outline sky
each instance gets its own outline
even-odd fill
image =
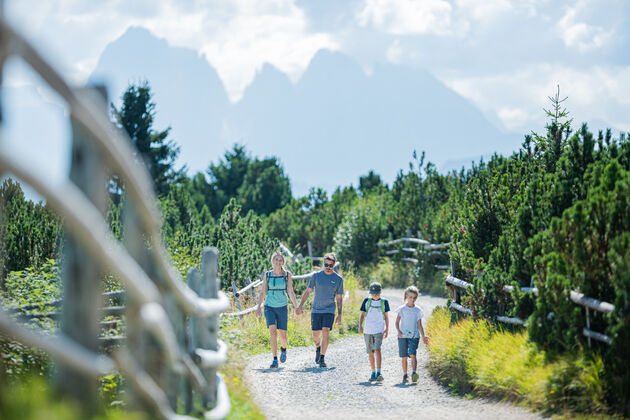
[[[75,83],[84,84],[106,45],[120,36],[130,26],[143,26],[172,45],[197,49],[216,68],[232,101],[237,101],[264,63],[269,62],[297,81],[317,50],[324,48],[341,51],[357,59],[368,74],[376,63],[391,62],[426,69],[447,85],[479,107],[488,119],[506,131],[525,133],[541,125],[541,111],[559,84],[562,97],[569,96],[566,105],[576,120],[600,120],[617,129],[626,130],[630,127],[630,2],[623,0],[587,0],[565,1],[537,0],[346,0],[267,0],[263,1],[233,0],[198,1],[194,0],[136,0],[132,2],[121,0],[97,2],[81,0],[4,0],[5,11],[9,20],[39,46],[46,49],[48,57]]]

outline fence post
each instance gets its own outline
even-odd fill
[[[64,302],[61,320],[61,329],[63,333],[88,350],[98,352],[99,320],[99,308],[101,304],[101,283],[103,271],[76,240],[69,235],[66,235],[63,263]],[[72,134],[71,165],[69,178],[85,195],[100,212],[104,213],[107,196],[107,174],[104,162],[97,147],[90,140],[86,128],[71,116]],[[85,417],[91,417],[96,412],[97,386],[96,378],[88,375],[79,373],[64,365],[60,365],[57,381],[57,385],[65,394],[70,396],[81,404]],[[85,88],[78,91],[79,95],[92,95],[95,102],[98,95],[94,88]],[[99,100],[106,104],[105,91],[101,87]],[[105,105],[102,112],[106,112]]]
[[[312,264],[313,254],[312,247],[312,243],[309,239],[309,241],[307,241],[307,245],[309,258],[311,260],[311,264]]]
[[[450,261],[451,269],[451,275],[452,277],[456,277],[456,266],[455,262],[451,257]],[[459,304],[460,302],[460,298],[457,287],[453,287],[454,298],[455,302]]]
[[[235,281],[232,281],[233,294],[236,306],[240,312],[242,309],[240,303],[238,292],[238,290],[236,286]]]
[[[249,289],[250,293],[249,293],[253,298],[255,302],[256,300],[256,296],[255,287],[252,287]],[[252,283],[252,282],[250,278],[247,278],[247,283],[248,285]]]
[[[203,249],[202,260],[202,284],[200,297],[205,298],[218,298],[218,277],[217,279],[219,251],[213,247],[207,247]],[[218,316],[209,317],[204,323],[198,323],[197,337],[201,348],[217,351],[218,347],[217,341],[218,335]],[[203,402],[205,407],[214,407],[216,403],[217,379],[217,368],[206,368],[201,370],[208,384],[207,392],[203,396]]]

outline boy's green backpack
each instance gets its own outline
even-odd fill
[[[380,309],[383,316],[384,319],[385,309],[385,301],[382,297],[380,300]],[[371,306],[372,300],[372,299],[370,296],[368,299],[367,297],[366,308],[366,314],[368,313]]]

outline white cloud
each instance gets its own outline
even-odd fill
[[[542,109],[549,107],[548,97],[554,95],[559,84],[561,97],[568,97],[565,104],[576,124],[587,121],[599,120],[604,121],[619,129],[626,130],[630,129],[630,67],[596,66],[580,69],[557,65],[539,64],[514,72],[475,77],[470,77],[453,75],[445,77],[443,81],[450,87],[474,103],[492,120],[499,120],[507,130],[526,133],[532,130],[540,130],[547,120]]]
[[[510,1],[506,0],[457,0],[456,3],[458,9],[469,16],[476,20],[483,21],[487,21],[499,18],[504,13],[512,10],[513,6]]]
[[[559,35],[567,47],[576,48],[581,52],[588,52],[595,49],[600,48],[608,42],[612,38],[613,30],[604,30],[602,27],[589,24],[579,20],[579,7],[574,8],[568,8],[565,14],[556,25]]]
[[[445,0],[425,0],[421,1],[407,0],[366,0],[364,6],[356,16],[358,24],[363,27],[371,26],[381,31],[396,35],[408,35],[431,34],[444,35],[452,32],[451,18],[452,6]]]
[[[330,34],[309,32],[307,18],[292,0],[272,0],[253,2],[245,0],[219,0],[210,4],[183,4],[175,0],[136,3],[131,8],[126,1],[90,3],[72,0],[59,0],[42,4],[37,0],[21,0],[7,4],[7,15],[14,25],[23,29],[40,47],[46,49],[48,57],[58,57],[56,61],[67,76],[76,83],[83,83],[94,68],[101,53],[107,44],[117,38],[130,26],[142,26],[176,46],[191,48],[204,53],[221,77],[232,100],[238,99],[259,68],[267,61],[297,79],[317,50],[322,48],[337,49],[338,45]]]

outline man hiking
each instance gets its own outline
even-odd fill
[[[309,281],[308,286],[301,299],[298,309],[298,313],[302,313],[302,308],[313,289],[315,291],[311,313],[311,323],[313,339],[316,347],[316,354],[315,361],[321,369],[326,367],[325,356],[329,342],[329,335],[332,328],[335,317],[335,300],[338,314],[335,322],[338,326],[341,321],[342,315],[343,293],[343,278],[332,270],[336,262],[336,257],[334,253],[329,253],[324,256],[324,269],[312,275]]]

